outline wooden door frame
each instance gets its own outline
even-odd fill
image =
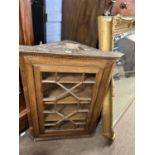
[[[89,128],[91,124],[91,118],[93,113],[94,105],[95,107],[95,102],[97,99],[97,95],[102,76],[103,73],[102,70],[96,67],[90,67],[92,66],[86,67],[81,66],[80,65],[78,69],[77,67],[79,66],[70,66],[71,65],[63,66],[59,66],[54,64],[50,65],[45,64],[47,65],[37,64],[36,66],[34,63],[33,68],[34,73],[35,89],[37,90],[36,93],[36,97],[37,107],[39,122],[38,121],[39,126],[40,136],[45,136],[46,134],[51,135],[57,135],[56,133],[59,135],[59,132],[56,131],[56,132],[50,133],[45,133],[45,129],[43,125],[43,117],[42,113],[43,109],[42,104],[42,96],[43,96],[41,92],[42,88],[41,83],[41,78],[40,73],[45,71],[46,72],[59,72],[74,73],[72,72],[79,73],[94,73],[96,76],[94,86],[92,92],[93,90],[93,94],[90,108],[90,112],[88,113],[92,114],[87,118],[87,122],[85,130],[81,131],[79,129],[79,132],[86,132],[88,135],[91,131],[91,129]],[[66,131],[66,135],[67,133],[69,131]],[[73,130],[72,132],[74,132]]]

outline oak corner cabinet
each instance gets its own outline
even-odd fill
[[[47,140],[61,138],[66,138],[88,136],[94,133],[102,108],[103,101],[108,88],[112,73],[112,70],[115,64],[116,59],[120,57],[119,53],[111,52],[105,52],[71,41],[63,41],[61,42],[48,44],[44,44],[36,46],[20,46],[20,68],[25,98],[28,111],[28,116],[30,131],[35,140]]]

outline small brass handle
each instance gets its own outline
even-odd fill
[[[127,9],[127,3],[126,2],[122,2],[120,5],[120,8],[123,9]]]

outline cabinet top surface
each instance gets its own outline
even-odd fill
[[[122,56],[122,54],[118,52],[107,51],[103,51],[84,45],[83,45],[79,43],[71,41],[60,41],[62,42],[58,42],[47,44],[43,44],[35,46],[20,46],[19,48],[20,54],[33,55],[48,55],[46,54],[53,56],[51,55],[68,56],[80,56],[84,57],[84,56],[88,57],[105,58],[109,58],[114,59],[118,58]]]

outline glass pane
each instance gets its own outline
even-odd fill
[[[44,83],[47,83],[51,81],[52,82],[57,81],[61,83],[77,83],[83,81],[89,82],[91,83],[92,81],[92,84],[95,80],[95,74],[91,74],[87,73],[88,74],[76,73],[57,73],[47,72],[43,72],[42,74],[42,78]]]
[[[78,129],[84,129],[86,126],[86,122],[92,99],[93,93],[93,89],[95,82],[96,78],[96,74],[84,73],[64,73],[56,72],[58,73],[52,72],[42,72],[42,91],[43,95],[44,113],[45,130],[51,130],[49,131],[59,130]]]
[[[124,55],[117,63],[117,65],[115,69],[113,77],[114,77],[115,84],[114,88],[115,96],[113,99],[113,116],[114,124],[115,124],[126,110],[131,103],[133,103],[135,95],[135,50],[134,33],[132,32],[128,32],[130,33],[123,34],[119,36],[115,37],[115,43],[114,50],[116,50],[123,53]]]

